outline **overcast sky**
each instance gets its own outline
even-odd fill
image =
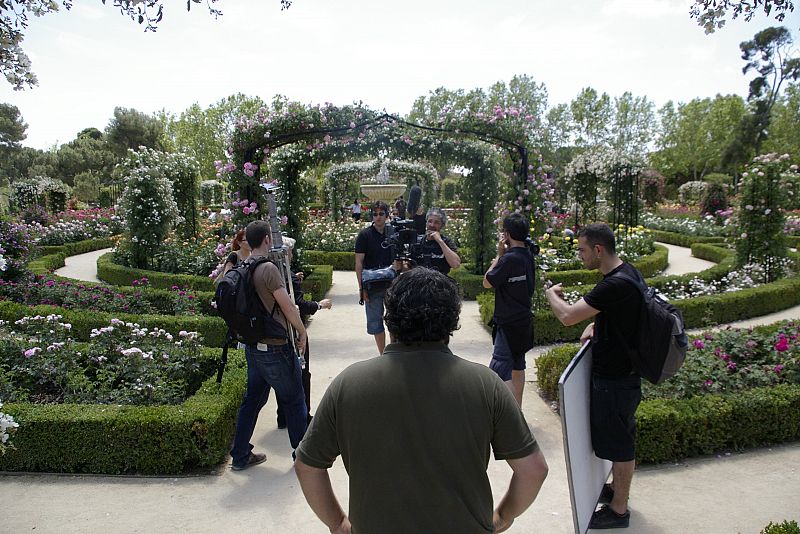
[[[165,16],[156,33],[143,33],[143,28],[99,0],[79,0],[71,10],[32,19],[23,46],[31,58],[40,86],[16,93],[7,83],[0,86],[0,100],[17,105],[29,127],[26,145],[43,149],[72,140],[85,127],[106,128],[116,105],[150,113],[163,109],[177,114],[195,102],[205,107],[237,91],[269,100],[277,93],[308,104],[331,102],[339,106],[362,100],[370,108],[406,114],[415,99],[438,87],[473,89],[524,73],[547,85],[550,106],[571,100],[587,85],[616,97],[626,91],[650,97],[658,107],[669,100],[680,101],[731,93],[746,95],[748,79],[742,75],[739,43],[767,26],[780,24],[761,15],[749,23],[738,20],[709,36],[688,15],[691,0],[402,0],[295,0],[290,10],[281,12],[279,0],[221,0],[216,4],[225,14],[215,21],[201,2],[187,12],[183,0],[166,0]],[[799,46],[800,9],[785,20]]]

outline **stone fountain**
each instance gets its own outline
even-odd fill
[[[372,183],[365,183],[361,184],[361,192],[373,202],[378,200],[382,200],[391,206],[396,198],[401,196],[405,192],[407,185],[400,183],[389,183],[389,175],[386,162],[382,162],[379,172]]]

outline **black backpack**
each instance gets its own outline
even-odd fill
[[[623,272],[617,272],[617,276],[635,285],[642,295],[640,315],[640,326],[634,347],[628,347],[628,352],[633,366],[638,374],[654,384],[659,384],[675,375],[683,364],[688,347],[688,338],[685,332],[682,314],[680,310],[660,297],[654,288],[649,288],[642,282]]]
[[[252,277],[257,266],[270,260],[264,256],[256,258],[252,261],[246,260],[228,271],[219,282],[216,288],[215,299],[218,313],[225,321],[229,330],[229,339],[252,345],[265,338],[278,338],[287,339],[287,332],[285,327],[273,317],[277,302],[271,312],[267,311],[254,286]]]

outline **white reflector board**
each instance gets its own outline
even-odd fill
[[[592,359],[590,344],[586,342],[564,371],[559,380],[559,392],[560,414],[562,422],[564,447],[574,527],[576,534],[584,534],[587,530],[603,485],[607,481],[612,465],[610,461],[597,458],[594,454],[591,442],[589,411]]]

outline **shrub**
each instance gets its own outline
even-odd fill
[[[714,215],[719,211],[727,209],[728,205],[727,196],[723,185],[716,183],[710,183],[703,198],[702,205],[702,213]]]
[[[223,184],[216,180],[205,180],[200,183],[200,190],[201,204],[204,206],[218,205],[223,203],[224,199],[224,188]]]
[[[172,185],[157,168],[144,167],[132,169],[126,180],[127,184],[120,200],[120,210],[127,223],[124,240],[120,244],[120,256],[125,257],[133,267],[146,268],[171,229],[180,219],[177,205],[173,198]]]
[[[73,189],[75,197],[82,202],[89,203],[97,201],[100,193],[100,182],[99,175],[95,172],[91,171],[87,171],[75,175],[74,180],[74,189]]]
[[[452,178],[447,178],[442,181],[441,186],[441,193],[440,198],[445,201],[450,202],[455,201],[458,195],[458,181]]]
[[[23,276],[26,271],[26,264],[32,252],[31,246],[32,238],[29,230],[26,225],[14,223],[4,220],[0,220],[0,252],[6,263],[5,268],[0,274],[0,278],[13,281],[18,279]]]
[[[788,520],[778,524],[773,524],[771,521],[759,534],[800,534],[800,527],[796,521],[788,521]]]
[[[536,358],[536,373],[538,386],[543,396],[549,400],[558,400],[558,381],[569,363],[581,347],[577,344],[565,344],[550,350]]]
[[[664,176],[654,169],[647,169],[640,174],[642,197],[647,207],[653,207],[658,203],[664,201],[664,195],[666,179]]]
[[[332,266],[334,270],[342,270],[355,271],[355,252],[327,252],[315,250],[305,250],[300,253],[302,256],[302,261],[305,263],[321,265],[328,265]]]
[[[785,236],[783,232],[785,218],[782,208],[782,196],[779,189],[781,177],[789,168],[788,155],[765,154],[754,158],[747,171],[743,173],[742,191],[738,216],[738,231],[740,235],[736,247],[736,263],[738,267],[751,263],[759,263],[765,266],[765,281],[769,282],[777,279],[784,274],[779,261],[787,256]]]
[[[707,191],[709,183],[701,181],[690,181],[681,185],[678,189],[679,198],[682,203],[694,205],[700,204]]]
[[[726,174],[718,173],[711,173],[704,176],[703,179],[706,182],[710,184],[717,184],[722,186],[727,192],[727,188],[732,184],[732,180],[730,176]]]

